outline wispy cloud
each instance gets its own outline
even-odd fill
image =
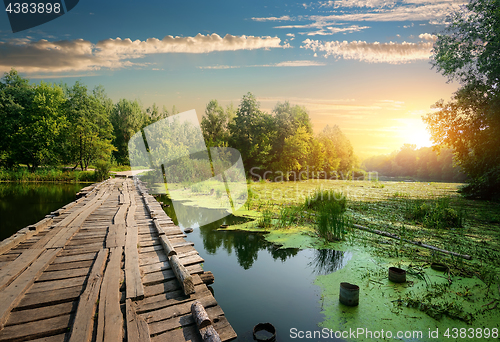
[[[252,20],[257,21],[261,21],[259,22],[266,21],[289,21],[293,19],[290,16],[286,15],[283,16],[279,17],[252,17]]]
[[[463,0],[406,0],[402,1],[388,0],[337,0],[335,1],[323,1],[307,4],[303,4],[304,8],[315,9],[322,12],[321,14],[305,15],[294,17],[289,20],[296,22],[290,25],[285,25],[277,26],[274,28],[290,29],[294,28],[299,29],[315,29],[314,31],[306,32],[301,32],[301,34],[314,35],[327,35],[343,32],[355,32],[369,27],[358,27],[357,31],[353,25],[353,30],[335,28],[339,23],[354,22],[383,22],[426,21],[432,24],[444,24],[448,15],[459,8],[459,6],[467,3]],[[325,12],[329,14],[322,14]]]
[[[15,41],[0,42],[0,71],[6,71],[13,67],[22,72],[63,72],[97,70],[104,68],[114,69],[135,66],[143,66],[147,64],[130,61],[154,54],[179,53],[200,54],[221,51],[252,50],[259,49],[282,48],[289,47],[289,44],[281,45],[281,39],[277,37],[234,36],[229,34],[223,37],[216,34],[208,35],[199,34],[193,37],[179,37],[167,36],[161,40],[155,38],[151,38],[144,41],[117,38],[103,40],[95,44],[83,39],[57,41],[51,42],[43,39],[38,41],[21,40]]]
[[[322,62],[307,60],[296,60],[294,61],[286,61],[272,64],[250,65],[246,65],[233,66],[227,65],[205,66],[201,66],[197,68],[201,69],[228,69],[256,67],[302,67],[319,66],[323,66],[327,63]]]
[[[424,60],[430,58],[433,43],[429,42],[409,43],[408,42],[398,43],[391,42],[387,43],[382,43],[376,42],[372,43],[368,43],[364,41],[354,41],[350,42],[344,41],[321,42],[317,40],[306,39],[300,48],[309,49],[315,52],[324,52],[325,57],[331,56],[338,58],[361,61],[371,63],[388,63],[395,64],[406,63],[418,60]]]

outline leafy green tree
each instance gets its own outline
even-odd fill
[[[328,124],[319,135],[319,139],[325,147],[326,153],[325,162],[328,164],[325,166],[325,170],[328,174],[333,171],[339,171],[345,176],[354,167],[355,159],[352,146],[350,142],[337,125],[330,127]],[[334,169],[337,157],[338,159],[338,166]]]
[[[229,125],[232,147],[238,149],[242,155],[243,162],[247,170],[253,167],[261,167],[269,165],[271,157],[272,145],[276,134],[275,121],[273,117],[259,109],[260,105],[253,94],[247,93],[242,99],[233,121]]]
[[[281,153],[279,164],[281,166],[280,170],[288,177],[290,173],[295,173],[296,178],[300,171],[304,169],[307,165],[308,158],[310,153],[310,142],[312,138],[311,134],[307,131],[306,127],[299,127],[295,133],[285,138],[282,155]]]
[[[500,197],[500,0],[471,0],[466,6],[450,15],[450,22],[443,34],[439,34],[433,50],[433,66],[450,80],[458,80],[463,85],[454,95],[450,102],[446,103],[442,100],[436,103],[436,111],[424,117],[435,142],[454,148],[456,161],[469,177],[469,184],[462,190],[466,196],[489,199]]]
[[[60,143],[60,134],[67,124],[62,109],[65,100],[63,91],[59,86],[43,83],[39,85],[30,85],[28,79],[24,79],[14,69],[5,74],[0,85],[0,117],[2,124],[0,128],[0,150],[6,166],[10,167],[20,164],[26,164],[30,171],[34,171],[41,165],[54,164],[58,162],[61,148]]]
[[[79,165],[82,170],[86,170],[90,163],[102,160],[109,160],[111,153],[114,149],[112,144],[113,134],[113,128],[109,119],[109,104],[106,108],[106,100],[102,93],[102,89],[98,88],[94,94],[89,94],[87,87],[79,82],[76,82],[74,86],[66,89],[66,95],[67,99],[65,107],[68,123],[69,121],[68,129],[66,133],[66,159],[70,162],[76,164],[75,168]]]
[[[6,167],[10,168],[16,165],[20,162],[18,152],[15,146],[15,141],[14,136],[23,126],[27,115],[26,111],[31,105],[34,95],[34,88],[29,84],[29,80],[21,77],[16,70],[12,69],[9,73],[5,73],[0,84],[0,141],[1,161]]]
[[[147,116],[146,115],[138,101],[130,101],[126,99],[121,99],[115,106],[110,119],[113,126],[115,137],[113,143],[117,150],[114,153],[115,158],[119,164],[125,165],[129,164],[128,147],[128,142],[133,135],[148,124]]]
[[[218,102],[217,100],[212,100],[206,105],[205,114],[202,119],[201,123],[201,127],[203,131],[204,138],[208,146],[224,146],[229,141],[229,126],[235,115],[234,109],[232,105],[225,110]]]

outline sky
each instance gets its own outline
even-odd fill
[[[109,0],[105,1],[81,0],[72,10],[56,19],[28,30],[12,33],[6,12],[0,13],[0,73],[7,72],[13,67],[33,82],[64,82],[70,85],[79,80],[91,88],[101,85],[115,102],[122,98],[139,100],[143,106],[175,107],[181,112],[194,109],[200,118],[209,100],[216,99],[222,104],[238,106],[243,95],[250,92],[255,95],[263,110],[270,112],[278,102],[288,101],[305,107],[310,115],[315,133],[319,132],[327,125],[338,125],[353,145],[355,154],[361,158],[396,151],[405,143],[430,146],[429,136],[421,117],[432,110],[432,105],[440,99],[448,100],[460,85],[449,82],[432,67],[430,60],[432,46],[437,34],[445,28],[446,16],[465,2],[458,0],[352,0],[295,2],[278,0],[266,1],[163,1]]]

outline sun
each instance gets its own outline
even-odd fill
[[[418,119],[410,119],[406,120],[406,126],[403,130],[403,134],[402,138],[404,143],[413,144],[417,146],[417,148],[426,147],[430,147],[434,144],[431,139],[431,136],[426,128],[425,123]]]

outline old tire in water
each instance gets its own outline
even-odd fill
[[[258,341],[271,341],[269,342],[275,341],[276,337],[276,331],[274,326],[270,323],[260,323],[253,327],[253,338]]]
[[[406,282],[406,271],[400,268],[394,267],[390,267],[389,270],[389,274],[388,276],[390,281],[397,283],[402,283]]]
[[[339,299],[342,304],[349,306],[357,306],[359,303],[359,286],[345,282],[341,282],[340,285],[340,290]]]

